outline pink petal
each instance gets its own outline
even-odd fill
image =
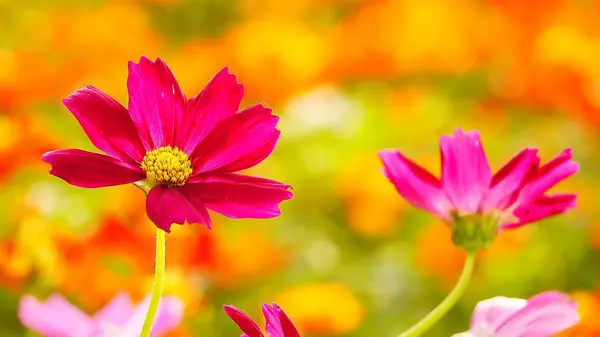
[[[243,85],[237,82],[235,75],[229,73],[226,66],[214,76],[200,94],[189,100],[189,123],[185,131],[178,135],[177,143],[188,154],[192,153],[196,148],[213,130],[221,121],[235,113],[238,109],[242,99],[244,90]]]
[[[43,161],[52,165],[50,173],[64,180],[72,185],[85,188],[92,188],[119,185],[131,183],[145,179],[145,172],[140,168],[123,162],[117,159],[104,155],[76,149],[67,149],[48,152],[41,157]]]
[[[181,300],[174,296],[164,296],[160,302],[151,332],[151,337],[158,337],[163,335],[172,330],[181,323],[183,316],[183,304]],[[140,335],[150,302],[150,296],[148,296],[136,306],[135,310],[124,325],[122,332],[119,336],[126,337],[135,337]]]
[[[130,297],[125,293],[119,293],[106,305],[99,311],[94,315],[93,320],[97,326],[101,326],[108,323],[113,324],[119,326],[123,325],[132,314],[133,314],[134,310]]]
[[[486,210],[494,209],[499,210],[504,209],[512,204],[516,199],[526,180],[537,167],[539,163],[539,158],[537,155],[537,149],[525,149],[516,156],[503,167],[492,177],[491,188],[483,203],[483,209]]]
[[[266,330],[267,334],[271,337],[300,337],[299,332],[289,318],[281,308],[277,304],[273,303],[269,305],[265,303],[262,306],[263,313],[266,319]]]
[[[173,74],[166,64],[159,58],[154,62],[143,56],[138,64],[128,62],[129,73],[127,81],[129,96],[129,112],[147,149],[152,149],[167,145],[173,145],[175,140],[175,134],[187,108],[187,102]]]
[[[228,305],[224,305],[223,307],[226,313],[238,326],[248,337],[262,337],[264,336],[261,330],[257,324],[245,313],[239,309],[234,306]]]
[[[127,109],[111,97],[99,90],[91,86],[87,86],[87,88],[78,90],[63,101],[65,105],[74,115],[88,136],[92,144],[109,155],[130,163],[141,162],[145,153],[145,149],[140,140],[135,127],[128,113]]]
[[[149,217],[157,227],[169,232],[172,224],[179,224],[190,223],[203,224],[210,228],[211,220],[204,204],[199,197],[193,194],[191,189],[187,188],[187,185],[181,188],[171,188],[164,185],[156,185],[148,194],[146,205],[146,210]]]
[[[567,295],[554,291],[550,291],[535,296],[528,301],[526,306],[506,319],[505,323],[497,329],[497,337],[541,337],[554,335],[575,325],[580,320],[576,303],[570,299]]]
[[[217,171],[225,173],[233,172],[251,167],[265,159],[273,150],[280,133],[276,128],[279,118],[271,114],[271,109],[257,105],[233,115],[221,122],[192,154],[191,157],[194,162],[194,174]]]
[[[523,205],[519,205],[519,207],[515,209],[513,213],[519,220],[517,223],[509,224],[501,226],[504,229],[512,229],[555,215],[563,213],[569,209],[575,207],[576,195],[574,194],[555,194],[557,195],[545,196],[545,195],[537,198],[530,203]]]
[[[566,149],[555,158],[538,169],[533,177],[528,181],[519,198],[519,203],[528,203],[542,195],[548,190],[556,184],[577,172],[579,168],[579,163],[572,161],[572,152],[570,149]]]
[[[379,156],[384,166],[384,174],[395,186],[399,194],[416,207],[423,209],[444,219],[449,219],[450,203],[443,191],[441,190],[439,180],[423,168],[402,155],[398,150],[384,150],[379,152]]]
[[[275,181],[267,179],[236,174],[225,174],[217,176],[213,176],[200,180],[196,179],[196,182],[190,181],[183,187],[190,191],[190,194],[197,195],[206,205],[209,209],[231,218],[270,218],[278,216],[281,214],[279,203],[285,200],[291,199],[293,196],[292,192],[288,190],[291,186]]]
[[[470,131],[466,133],[459,129],[454,132],[453,136],[441,136],[440,145],[442,156],[442,170],[441,185],[456,209],[460,212],[474,213],[479,210],[481,203],[488,192],[492,176],[488,162],[477,131]]]
[[[484,326],[494,331],[495,331],[513,314],[523,308],[527,305],[527,301],[522,299],[510,298],[500,296],[479,302],[476,306],[471,321],[471,329],[473,330]]]
[[[72,305],[59,295],[53,295],[44,303],[40,302],[32,296],[25,296],[20,300],[18,316],[23,325],[32,330],[47,337],[79,337],[91,335],[93,327],[91,319],[77,308]]]

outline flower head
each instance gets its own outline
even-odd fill
[[[579,320],[579,315],[577,311],[577,305],[565,294],[554,291],[550,291],[534,296],[528,300],[502,297],[496,297],[478,303],[473,314],[469,331],[465,333],[454,335],[456,337],[544,337],[553,335],[574,326]]]
[[[270,305],[263,302],[262,310],[266,320],[266,324],[265,328],[266,332],[269,337],[300,337],[299,332],[286,314],[277,304],[273,303]],[[242,337],[265,337],[262,331],[255,321],[251,319],[248,315],[239,309],[233,306],[225,305],[224,309],[226,313],[238,326],[244,333]]]
[[[130,337],[139,336],[149,304],[149,296],[137,306],[133,306],[128,295],[122,293],[115,296],[109,303],[93,316],[88,315],[70,303],[60,295],[52,295],[42,303],[32,296],[26,296],[22,298],[19,307],[19,318],[26,327],[45,336],[76,337],[109,337],[113,336]],[[183,313],[183,304],[178,298],[166,295],[160,303],[157,316],[152,331],[152,337],[160,336],[175,328],[181,321]]]
[[[244,88],[226,68],[217,73],[200,94],[187,100],[168,66],[160,58],[154,62],[143,56],[138,64],[130,62],[128,80],[129,103],[128,109],[103,92],[91,86],[78,90],[63,101],[78,121],[93,144],[107,155],[72,149],[52,151],[43,155],[43,160],[53,166],[50,173],[78,187],[92,188],[132,183],[147,187],[148,193],[146,207],[149,218],[160,228],[168,232],[172,223],[199,223],[210,227],[211,222],[207,208],[232,218],[268,218],[280,215],[279,203],[292,197],[289,185],[270,180],[235,173],[255,166],[271,154],[281,132],[275,128],[279,118],[268,108],[260,104],[238,111]]]
[[[572,160],[571,149],[566,149],[548,163],[541,165],[536,149],[526,148],[493,175],[488,162],[477,131],[464,132],[458,128],[452,136],[443,136],[440,141],[442,174],[439,179],[403,155],[397,150],[384,150],[379,153],[385,168],[384,173],[404,198],[415,206],[436,215],[454,228],[453,241],[467,251],[475,251],[487,247],[500,230],[514,228],[563,212],[575,205],[576,194],[545,194],[549,189],[561,181],[575,173],[580,166]]]

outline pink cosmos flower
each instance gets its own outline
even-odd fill
[[[494,223],[494,228],[504,229],[515,228],[565,211],[575,205],[576,194],[545,194],[551,187],[578,171],[579,165],[572,160],[572,152],[568,148],[546,164],[540,166],[540,159],[535,148],[526,148],[493,175],[492,173],[477,131],[464,132],[458,128],[451,136],[443,135],[440,141],[442,174],[440,180],[396,150],[382,150],[379,155],[384,165],[384,173],[404,198],[413,205],[435,215],[454,226],[458,220],[476,216],[485,216]]]
[[[120,293],[113,298],[107,305],[94,315],[90,316],[71,304],[63,297],[59,295],[52,295],[42,302],[31,296],[26,296],[21,299],[18,315],[23,325],[45,337],[136,337],[140,335],[148,307],[150,298],[148,297],[137,306],[133,306],[128,294]],[[178,298],[171,296],[165,296],[160,303],[152,331],[152,337],[161,336],[180,324],[183,313],[183,304]]]
[[[286,314],[277,304],[273,303],[270,305],[263,302],[262,310],[266,320],[266,332],[269,337],[300,337],[299,332]],[[238,326],[244,333],[241,337],[264,337],[263,333],[255,321],[251,319],[248,315],[239,309],[233,306],[225,305],[224,309],[226,313]]]
[[[562,293],[554,291],[550,291],[535,296],[528,300],[502,297],[497,297],[480,302],[476,307],[471,321],[470,330],[465,333],[454,335],[456,337],[547,337],[565,330],[577,324],[580,319],[575,302],[570,300],[568,296]]]
[[[103,92],[91,86],[78,90],[62,102],[74,115],[93,144],[107,155],[75,149],[59,150],[45,153],[42,159],[53,166],[50,173],[77,187],[93,188],[133,183],[143,181],[152,187],[148,195],[146,207],[149,218],[160,228],[168,232],[172,223],[182,224],[186,222],[204,224],[210,228],[208,209],[232,218],[270,218],[280,215],[279,202],[292,198],[289,185],[274,181],[235,173],[255,166],[271,154],[281,132],[275,128],[279,118],[268,108],[260,104],[238,111],[244,89],[226,67],[215,75],[201,93],[187,100],[168,66],[160,58],[154,62],[143,56],[138,64],[130,62],[127,82],[129,97],[128,109]]]

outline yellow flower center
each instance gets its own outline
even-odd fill
[[[141,164],[142,169],[146,172],[147,180],[159,184],[165,184],[171,186],[183,186],[192,173],[191,162],[187,154],[175,147],[168,146],[164,146],[157,149],[146,152]]]

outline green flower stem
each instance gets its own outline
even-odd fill
[[[399,335],[398,337],[414,337],[419,336],[428,330],[450,310],[460,298],[466,289],[471,278],[471,277],[475,262],[475,253],[469,253],[467,257],[460,277],[456,285],[447,297],[432,311],[415,325],[405,332]]]
[[[157,228],[156,247],[156,256],[154,282],[150,302],[140,337],[149,337],[158,308],[161,299],[164,282],[165,274],[166,237],[166,232]]]

